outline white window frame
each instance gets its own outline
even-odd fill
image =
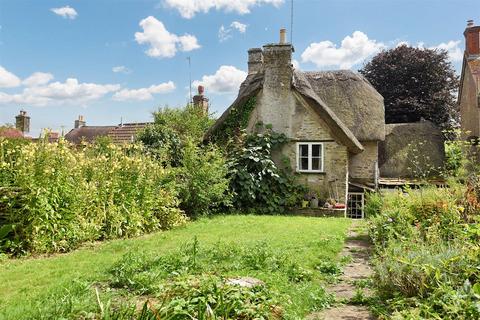
[[[323,173],[324,171],[324,158],[325,156],[324,143],[320,142],[297,142],[296,151],[296,170],[297,172],[308,173]],[[319,145],[321,150],[321,154],[320,161],[321,166],[319,170],[312,170],[312,146],[315,145]],[[300,169],[301,157],[300,149],[300,145],[308,145],[308,168],[310,169],[304,170]]]

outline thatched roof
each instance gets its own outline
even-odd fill
[[[349,70],[340,70],[338,71],[301,72],[307,79],[315,92],[335,114],[350,130],[359,141],[378,141],[384,140],[385,136],[384,122],[385,116],[383,98],[369,82],[364,77],[359,74]]]
[[[74,144],[78,144],[83,141],[88,142],[92,142],[98,137],[107,136],[110,131],[116,128],[116,126],[83,126],[78,128],[73,129],[66,134],[65,137],[66,140]]]
[[[379,143],[379,162],[380,176],[387,178],[419,178],[420,173],[428,173],[427,176],[434,176],[439,172],[430,169],[439,167],[443,168],[445,159],[444,142],[444,137],[440,129],[432,123],[428,121],[423,122],[391,124],[386,125],[386,134],[385,141]]]
[[[222,123],[227,119],[232,109],[241,106],[246,103],[249,99],[257,94],[263,87],[264,73],[255,73],[257,74],[248,75],[244,82],[241,84],[237,98],[235,100],[220,117],[208,131],[205,136],[207,140],[216,130],[220,128]]]
[[[295,71],[293,79],[293,87],[304,97],[309,101],[311,106],[335,133],[342,143],[349,148],[350,151],[357,153],[363,151],[363,147],[355,136],[331,109],[317,94],[311,85],[304,73]]]

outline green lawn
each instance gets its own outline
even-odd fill
[[[196,238],[198,242],[198,257],[194,267],[183,268],[181,272],[199,276],[206,274],[225,276],[251,276],[263,280],[268,288],[274,292],[284,312],[285,318],[301,318],[310,311],[322,308],[328,299],[319,290],[335,273],[338,253],[343,244],[346,231],[351,220],[338,218],[317,218],[282,216],[219,216],[198,220],[171,231],[157,233],[137,238],[92,244],[72,253],[47,257],[0,261],[0,318],[11,319],[42,318],[65,318],[91,317],[100,312],[96,300],[94,286],[100,288],[100,300],[113,303],[130,303],[143,294],[137,283],[120,289],[112,289],[112,267],[127,253],[143,253],[138,259],[153,259],[184,254]],[[148,280],[146,285],[152,297],[152,288],[156,288],[172,276],[162,273],[166,266],[151,262],[145,269],[156,277]],[[272,261],[285,261],[295,264],[295,268],[281,266],[286,262],[278,262],[279,268],[272,268]],[[184,262],[176,262],[185,267]]]

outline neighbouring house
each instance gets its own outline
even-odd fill
[[[354,72],[345,70],[337,71],[303,72],[292,67],[292,45],[285,42],[285,32],[282,28],[279,44],[266,44],[263,49],[257,48],[248,50],[248,76],[241,86],[238,96],[231,106],[225,111],[210,130],[207,136],[220,132],[233,110],[240,110],[255,97],[255,105],[249,116],[246,132],[254,132],[257,123],[270,124],[274,131],[285,134],[290,140],[273,158],[277,163],[285,156],[290,160],[291,168],[298,174],[299,180],[308,186],[310,190],[318,193],[320,199],[335,198],[338,202],[347,204],[347,215],[356,218],[363,217],[363,194],[366,189],[375,188],[378,178],[379,143],[385,139],[385,123],[383,98],[364,77]]]
[[[463,63],[459,90],[458,95],[458,102],[460,110],[461,124],[462,131],[466,132],[467,137],[478,141],[480,134],[480,26],[476,26],[473,20],[469,20],[466,28],[464,32],[466,47],[464,53]]]
[[[74,144],[79,144],[83,142],[87,142],[89,143],[93,142],[100,137],[108,137],[116,144],[127,144],[133,142],[138,132],[144,129],[144,128],[151,123],[124,123],[114,126],[87,126],[83,116],[80,116],[74,123],[74,128],[65,135],[65,139]]]
[[[2,126],[1,128],[0,126],[0,137],[11,139],[19,139],[24,138],[24,137],[23,133],[19,130],[15,128],[10,127],[6,127]]]

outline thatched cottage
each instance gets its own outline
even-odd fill
[[[478,140],[480,136],[480,26],[475,26],[473,20],[469,20],[466,28],[464,32],[466,47],[464,54],[460,85],[458,99],[460,109],[461,123],[461,127],[463,131],[467,132],[468,137]]]
[[[220,129],[234,109],[242,108],[252,97],[255,97],[255,106],[249,117],[247,128],[248,133],[254,131],[257,123],[271,124],[273,131],[285,134],[291,141],[282,148],[281,155],[289,158],[293,170],[299,174],[299,178],[323,199],[334,196],[341,203],[348,203],[349,214],[355,217],[362,215],[364,189],[375,186],[378,176],[378,144],[385,139],[385,123],[383,97],[360,75],[351,71],[304,72],[292,68],[292,45],[285,42],[285,36],[283,32],[280,43],[264,45],[263,49],[257,48],[248,50],[248,76],[241,86],[238,97],[217,121],[211,129],[210,134]],[[280,159],[278,155],[274,158]]]

